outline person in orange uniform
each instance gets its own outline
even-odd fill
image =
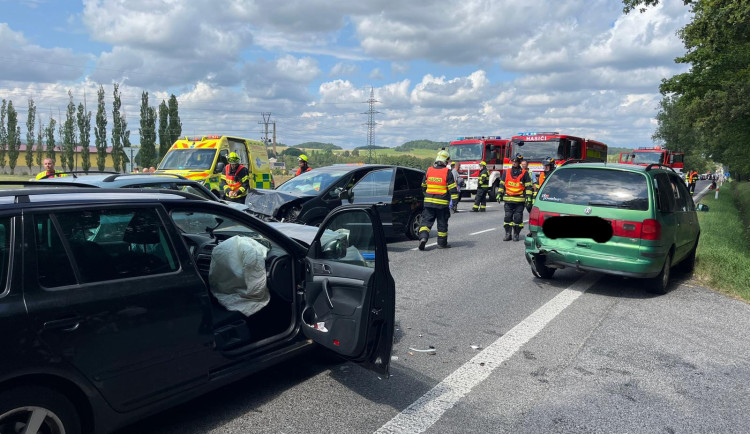
[[[555,167],[555,160],[550,157],[546,157],[543,163],[544,171],[540,173],[534,186],[533,196],[533,200],[535,200],[538,192],[541,187],[549,175],[554,171]]]
[[[249,171],[244,165],[240,164],[240,159],[237,153],[233,152],[229,154],[228,161],[229,164],[225,167],[225,171],[221,179],[224,195],[224,199],[234,202],[240,203],[244,203],[249,189]]]
[[[309,171],[313,169],[308,165],[308,158],[306,155],[302,154],[298,157],[299,168],[295,174],[295,176],[299,176],[301,174]]]
[[[455,202],[458,198],[458,194],[456,182],[451,171],[447,166],[449,155],[448,151],[442,150],[437,153],[435,162],[427,171],[422,183],[424,191],[424,207],[422,215],[422,225],[419,231],[419,250],[424,250],[429,237],[429,233],[434,222],[437,221],[438,238],[437,243],[438,248],[450,248],[448,241],[448,220],[450,216],[450,210],[449,205],[452,198]]]
[[[532,182],[529,173],[520,166],[523,157],[520,153],[515,155],[512,166],[505,171],[501,179],[497,194],[497,202],[504,201],[505,215],[504,221],[505,235],[503,241],[520,240],[519,235],[523,227],[523,211],[526,205],[532,201]]]
[[[693,170],[691,170],[688,174],[688,178],[689,192],[694,195],[696,185],[699,175],[697,171]]]

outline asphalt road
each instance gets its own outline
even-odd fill
[[[397,328],[390,379],[384,380],[352,363],[334,362],[315,353],[294,359],[131,426],[120,434],[151,433],[233,433],[508,432],[663,433],[695,432],[750,433],[750,338],[750,305],[695,285],[683,277],[666,296],[657,296],[644,292],[641,281],[560,269],[553,280],[534,279],[523,257],[523,242],[501,242],[502,204],[491,203],[486,213],[459,212],[449,220],[449,239],[452,249],[417,251],[415,241],[397,240],[389,244],[390,266],[397,284]],[[434,346],[434,354],[410,350],[427,349]],[[697,192],[709,184],[699,182]],[[471,206],[462,202],[460,210]]]

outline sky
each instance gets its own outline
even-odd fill
[[[673,62],[686,51],[677,33],[693,16],[681,0],[666,0],[656,7],[624,15],[620,0],[433,0],[427,1],[371,0],[0,0],[0,98],[14,101],[24,139],[28,98],[33,98],[42,122],[64,117],[70,90],[76,105],[85,100],[87,109],[96,113],[96,91],[103,84],[110,128],[113,83],[119,83],[132,143],[137,144],[142,91],[148,92],[151,107],[176,94],[184,135],[224,134],[256,139],[264,136],[263,113],[271,113],[270,121],[276,123],[277,141],[290,146],[310,141],[332,143],[347,149],[367,145],[370,92],[375,96],[373,145],[393,147],[410,140],[452,141],[458,137],[488,135],[510,137],[522,131],[553,131],[602,141],[615,148],[652,145],[662,79],[687,71],[687,66]]]

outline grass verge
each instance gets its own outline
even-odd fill
[[[698,248],[694,278],[700,283],[744,300],[750,302],[750,226],[750,183],[731,182],[724,184],[719,193],[719,198],[715,199],[712,191],[700,201],[710,207],[709,213],[698,213],[701,229],[701,235]]]

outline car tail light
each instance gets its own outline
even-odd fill
[[[540,211],[538,207],[534,206],[530,212],[529,217],[529,226],[541,226],[541,224],[539,221],[540,215]]]
[[[645,219],[641,225],[640,238],[646,240],[660,240],[661,236],[661,224],[657,220],[651,219]]]
[[[615,220],[612,221],[613,231],[613,236],[623,237],[630,238],[641,238],[642,224],[641,222]]]

